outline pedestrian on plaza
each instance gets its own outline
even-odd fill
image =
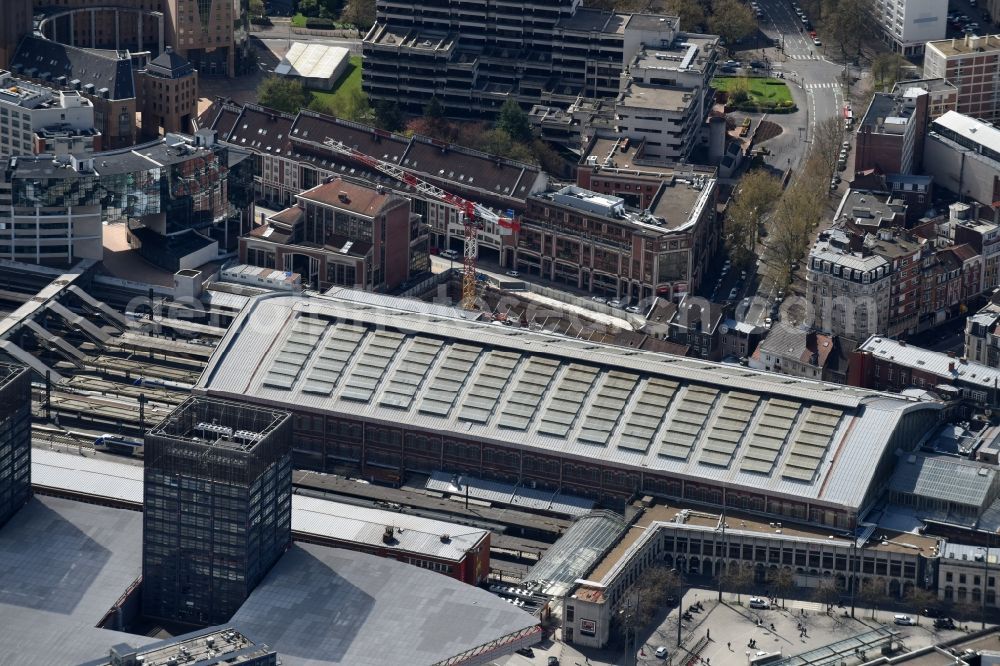
[[[730,651],[732,651],[731,644],[731,642],[727,642],[727,649]]]
[[[710,631],[710,629],[707,629],[706,632],[706,638],[707,640],[711,640]]]

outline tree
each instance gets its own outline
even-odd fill
[[[768,581],[771,589],[774,590],[775,594],[782,599],[782,605],[783,607],[787,595],[795,589],[796,585],[795,576],[790,570],[783,568],[771,570],[768,575]]]
[[[389,131],[394,132],[403,128],[405,119],[397,103],[391,100],[378,100],[375,104],[374,109],[375,119],[378,126],[383,129]]]
[[[760,224],[770,213],[778,201],[782,190],[780,181],[763,170],[755,170],[750,172],[742,179],[734,201],[726,211],[725,232],[727,243],[733,262],[742,267],[748,266],[752,262],[756,247],[756,241]]]
[[[832,606],[840,597],[840,590],[835,579],[828,577],[822,577],[814,590],[813,595],[817,602],[827,605],[827,612]]]
[[[824,22],[824,30],[832,42],[839,46],[845,59],[850,55],[859,54],[864,43],[876,34],[877,28],[872,0],[838,0],[831,7]]]
[[[513,98],[508,98],[501,107],[496,123],[496,128],[506,132],[512,140],[519,142],[526,142],[532,140],[532,131],[527,115]]]
[[[871,616],[874,620],[876,611],[879,606],[885,606],[888,600],[888,596],[886,590],[886,581],[882,578],[872,578],[870,579],[863,579],[859,587],[859,592],[858,596],[862,604],[871,608]]]
[[[376,18],[376,13],[375,0],[349,0],[341,15],[341,20],[346,23],[350,23],[362,29],[367,29],[374,25]]]
[[[923,613],[925,609],[939,609],[942,603],[934,593],[929,590],[915,586],[912,586],[905,596],[906,602],[908,607],[915,608],[918,614]]]
[[[749,592],[752,588],[754,583],[754,576],[752,568],[742,566],[738,563],[734,562],[728,565],[725,570],[720,576],[721,588],[732,591],[737,593],[737,602],[741,603],[741,594]]]
[[[871,65],[873,78],[876,91],[884,92],[891,88],[895,83],[902,79],[903,70],[911,64],[907,60],[897,53],[881,53],[874,57]]]
[[[713,33],[717,34],[728,44],[734,44],[752,33],[757,27],[755,16],[750,8],[737,0],[713,0],[711,14],[708,20],[708,27]]]
[[[266,10],[263,0],[250,0],[248,10],[251,16],[255,18],[264,18]]]
[[[301,14],[308,17],[315,17],[320,15],[320,5],[318,0],[299,0],[297,7],[297,11]]]
[[[828,181],[836,171],[843,142],[844,134],[839,116],[831,116],[816,124],[812,139],[811,158],[817,159],[822,167],[818,175]]]
[[[263,80],[257,89],[257,99],[261,105],[269,108],[294,114],[307,105],[307,94],[301,82],[274,76],[269,76]]]
[[[665,0],[665,2],[659,3],[654,3],[654,9],[662,13],[678,16],[680,20],[680,27],[687,31],[698,31],[704,26],[706,18],[704,5],[698,0]]]

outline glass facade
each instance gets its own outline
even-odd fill
[[[30,476],[31,435],[30,430],[30,372],[24,367],[0,364],[0,525],[6,523],[31,496]]]
[[[228,621],[291,542],[291,494],[290,419],[286,413],[209,400],[190,399],[147,435],[146,446],[142,601],[144,615],[196,625],[220,624]],[[255,441],[239,441],[241,432],[260,435]],[[218,439],[205,438],[205,424],[212,423],[210,433],[221,434]]]

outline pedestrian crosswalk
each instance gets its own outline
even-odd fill
[[[824,83],[807,83],[805,86],[806,89],[829,89],[841,87],[839,83],[833,82],[826,82]]]
[[[786,56],[790,59],[797,60],[820,60],[819,56],[815,55],[797,54],[793,54]]]

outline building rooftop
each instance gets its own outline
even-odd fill
[[[93,107],[92,102],[75,91],[59,92],[55,90],[13,77],[10,72],[0,69],[0,103],[12,104],[27,109],[61,108],[76,107]]]
[[[681,113],[687,109],[696,92],[688,89],[669,88],[664,86],[649,85],[631,81],[617,99],[619,103],[627,107]]]
[[[834,217],[835,221],[848,220],[859,226],[870,228],[876,228],[889,225],[895,225],[902,226],[907,206],[900,200],[894,199],[887,193],[852,188],[847,190],[842,198]]]
[[[294,76],[307,78],[330,79],[336,74],[343,61],[349,57],[349,50],[344,47],[316,43],[294,42],[291,47],[274,70],[275,74],[283,76]]]
[[[938,51],[946,57],[1000,50],[1000,35],[986,35],[984,36],[966,36],[962,38],[956,38],[927,41],[926,48]]]
[[[275,155],[291,156],[291,129],[294,119],[293,115],[250,104],[244,106],[224,140],[239,147]],[[226,118],[219,117],[220,122]]]
[[[655,70],[663,70],[677,72],[695,72],[704,73],[716,49],[719,40],[719,36],[680,33],[671,44],[654,47],[647,47],[638,51],[631,61],[631,68]]]
[[[179,54],[174,51],[172,47],[167,46],[161,54],[148,63],[146,70],[147,74],[151,74],[157,77],[175,79],[193,74],[195,70],[191,63]]]
[[[179,405],[159,423],[146,433],[147,438],[154,437],[211,447],[237,451],[252,451],[284,422],[291,417],[287,412],[263,408],[249,404],[219,401],[203,397],[191,397]]]
[[[760,342],[759,349],[763,352],[767,352],[773,355],[786,358],[792,358],[800,362],[818,368],[825,368],[828,357],[834,350],[833,337],[805,330],[778,322],[771,329],[767,336]]]
[[[966,146],[981,146],[993,152],[991,156],[995,160],[1000,153],[1000,129],[984,121],[953,111],[948,111],[931,123],[931,131],[941,131],[946,136],[957,139]]]
[[[220,627],[214,627],[167,639],[139,648],[122,643],[112,646],[110,651],[118,658],[133,654],[137,655],[140,666],[177,666],[178,663],[195,662],[200,666],[226,666],[237,665],[265,655],[273,655],[274,651],[265,644],[259,645],[240,631],[228,625]],[[80,666],[115,666],[119,663],[109,656],[94,660]]]
[[[914,116],[915,108],[911,102],[912,96],[907,95],[912,89],[908,88],[898,93],[875,93],[860,124],[861,127],[871,127],[875,133],[902,134],[906,126]]]
[[[947,354],[926,349],[879,336],[872,336],[856,350],[871,353],[874,358],[887,361],[944,378],[962,381],[968,384],[980,385],[986,389],[993,388],[1000,380],[1000,369],[994,368],[978,363],[951,357]]]
[[[466,437],[670,475],[760,488],[799,499],[853,505],[866,493],[872,475],[871,458],[879,457],[903,416],[911,410],[939,409],[941,405],[874,392],[688,359],[441,316],[413,316],[402,299],[387,298],[385,305],[359,304],[319,295],[298,299],[277,295],[258,297],[244,309],[218,347],[197,387],[212,396],[252,397],[256,402],[347,414],[389,424],[405,422],[419,428],[458,433]]]
[[[950,503],[968,505],[983,510],[995,496],[998,479],[997,469],[993,466],[965,459],[951,455],[915,453],[908,455],[897,464],[889,483],[889,488],[896,492],[928,498]]]
[[[557,30],[580,32],[598,32],[608,34],[622,35],[630,18],[629,14],[620,14],[592,8],[578,7],[572,15],[562,14],[555,26]]]
[[[299,544],[293,545],[266,576],[231,620],[231,624],[273,646],[286,666],[323,666],[339,664],[354,666],[382,666],[386,664],[432,665],[481,647],[488,655],[493,644],[496,656],[510,653],[522,637],[535,637],[523,644],[537,643],[538,619],[489,592],[442,575],[390,559],[346,550]]]
[[[97,628],[103,617],[141,574],[142,514],[135,511],[116,509],[51,497],[35,496],[0,531],[0,621],[5,629],[0,634],[0,651],[6,662],[20,666],[51,666],[55,664],[79,664],[106,653],[110,645],[127,641],[140,645],[152,643],[153,639]]]
[[[676,32],[680,27],[680,19],[675,16],[671,16],[656,14],[650,14],[636,13],[627,16],[626,29],[630,30],[649,31],[663,31]]]
[[[368,187],[338,177],[332,180],[302,192],[297,196],[301,201],[312,202],[332,207],[368,217],[373,217],[405,200],[391,190],[380,186],[374,187]]]
[[[23,76],[45,80],[62,89],[77,89],[92,95],[106,89],[110,100],[122,100],[136,97],[131,59],[107,52],[78,48],[30,35],[22,39],[10,63],[10,69]]]

